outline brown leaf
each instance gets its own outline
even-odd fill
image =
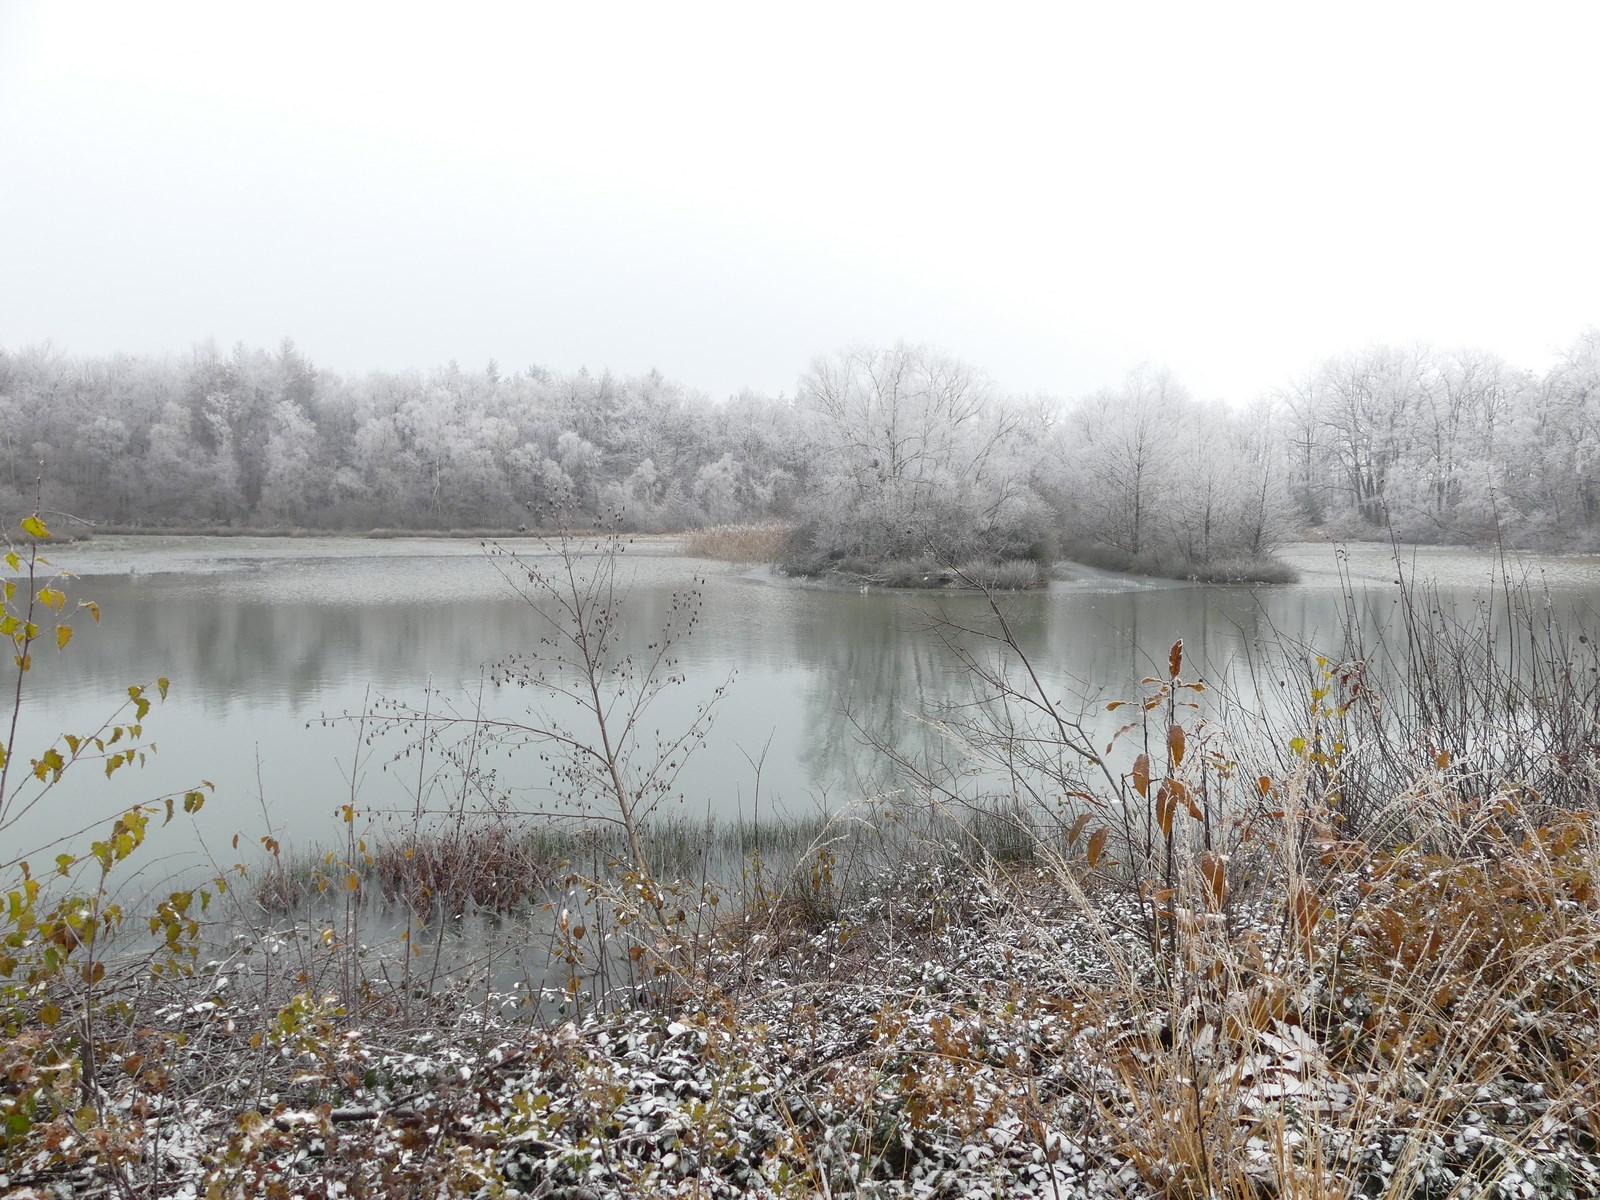
[[[1136,759],[1133,766],[1132,776],[1134,787],[1142,797],[1148,797],[1150,780],[1150,761],[1148,755],[1140,754]]]
[[[1307,939],[1311,938],[1322,915],[1321,905],[1313,894],[1304,889],[1297,889],[1292,896],[1291,905],[1297,925],[1303,937]]]
[[[1226,872],[1226,859],[1220,854],[1208,851],[1200,856],[1199,867],[1206,886],[1207,895],[1212,908],[1220,908],[1225,898],[1227,885]]]
[[[1182,763],[1186,747],[1186,734],[1182,727],[1175,723],[1169,729],[1167,737],[1167,743],[1172,762],[1177,765]]]
[[[1204,821],[1205,814],[1197,802],[1191,789],[1186,785],[1180,782],[1176,784],[1179,790],[1179,797],[1185,806],[1190,816],[1197,821]]]
[[[1069,846],[1075,846],[1079,838],[1092,818],[1092,814],[1085,813],[1078,817],[1068,831],[1067,838]]]
[[[1181,668],[1183,643],[1181,638],[1174,642],[1169,652],[1169,677],[1175,680],[1178,676]]]
[[[1156,799],[1156,820],[1163,836],[1170,837],[1178,801],[1177,788],[1172,780],[1165,780],[1159,786]]]
[[[1109,828],[1105,826],[1099,826],[1090,837],[1087,849],[1087,859],[1091,868],[1096,866],[1103,854],[1109,838]]]

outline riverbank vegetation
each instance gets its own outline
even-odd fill
[[[780,559],[791,532],[790,527],[782,523],[768,522],[755,524],[735,524],[704,527],[687,532],[682,543],[683,552],[688,555],[739,563],[774,563]]]
[[[748,830],[706,835],[653,820],[654,782],[702,735],[699,715],[682,736],[641,722],[648,701],[673,683],[669,651],[694,625],[692,599],[663,635],[660,670],[605,646],[615,555],[557,548],[555,562],[496,558],[518,592],[569,600],[544,621],[547,654],[503,665],[501,676],[533,697],[516,724],[390,704],[352,718],[360,745],[380,718],[408,728],[413,751],[457,764],[461,804],[393,842],[367,841],[352,799],[346,841],[303,868],[284,867],[281,845],[137,908],[120,884],[168,820],[205,801],[206,787],[126,813],[81,853],[6,854],[0,946],[0,1175],[16,1196],[742,1196],[1433,1197],[1589,1196],[1600,1190],[1600,740],[1600,648],[1552,624],[1542,599],[1507,584],[1497,604],[1457,614],[1417,587],[1400,592],[1401,637],[1367,644],[1352,613],[1339,646],[1284,647],[1257,687],[1283,689],[1276,707],[1200,675],[1177,642],[1153,674],[1099,709],[1128,717],[1107,747],[1087,713],[1041,683],[993,594],[988,621],[940,628],[974,680],[974,702],[934,715],[961,755],[896,760],[903,786],[776,840]],[[134,770],[167,681],[127,691],[127,708],[98,730],[23,749],[12,719],[0,776],[0,829],[67,772]],[[549,753],[553,779],[590,804],[589,833],[482,807],[485,755]],[[65,597],[31,548],[5,601],[22,705],[30,672],[73,648]],[[548,952],[537,969],[496,943],[451,932],[469,909],[530,921]],[[592,731],[539,705],[590,683]],[[375,881],[400,921],[382,922],[360,893]],[[731,870],[711,872],[705,852],[721,837]]]
[[[921,347],[853,348],[816,360],[789,397],[743,393],[719,401],[655,373],[637,378],[489,365],[346,377],[317,368],[287,340],[276,350],[202,346],[180,359],[120,355],[76,359],[48,348],[0,348],[0,512],[31,513],[43,463],[43,506],[58,532],[93,527],[418,532],[532,527],[556,509],[602,524],[618,511],[639,531],[776,523],[799,530],[790,560],[1030,560],[1044,568],[1057,542],[1125,559],[1142,571],[1184,578],[1270,577],[1273,547],[1313,529],[1329,536],[1587,549],[1600,546],[1600,486],[1589,449],[1600,393],[1600,333],[1589,331],[1543,376],[1517,369],[1486,351],[1379,346],[1321,362],[1271,396],[1199,401],[1166,372],[1141,368],[1119,383],[1073,399],[1008,395],[977,368]]]

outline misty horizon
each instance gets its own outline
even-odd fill
[[[1387,343],[1485,347],[1538,372],[1599,319],[1600,233],[1587,210],[1600,170],[1590,154],[1586,48],[1600,39],[1594,10],[1560,6],[1493,23],[1444,9],[1347,8],[1335,19],[1271,9],[1153,14],[1015,11],[974,21],[947,9],[812,9],[804,22],[717,5],[669,15],[474,8],[429,22],[392,8],[274,8],[272,21],[217,6],[62,8],[20,2],[0,7],[0,227],[8,232],[0,344],[13,351],[47,340],[75,355],[180,353],[195,342],[269,347],[288,334],[314,363],[344,373],[498,363],[682,378],[716,396],[787,392],[817,354],[848,345],[926,344],[986,368],[1008,392],[1081,395],[1146,362],[1167,368],[1199,397],[1246,404],[1320,359]]]

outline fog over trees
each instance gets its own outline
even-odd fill
[[[30,510],[42,463],[44,507],[97,523],[149,526],[242,525],[334,529],[534,526],[554,508],[599,521],[617,513],[640,530],[775,518],[795,525],[817,553],[839,555],[1041,556],[1054,544],[1103,548],[1134,562],[1170,565],[1260,555],[1311,526],[1343,538],[1394,532],[1423,542],[1504,538],[1522,545],[1600,547],[1600,330],[1589,330],[1543,375],[1518,369],[1486,351],[1380,346],[1328,359],[1245,409],[1194,399],[1172,375],[1149,367],[1076,400],[1006,395],[978,368],[920,347],[854,348],[816,359],[790,397],[745,393],[720,401],[665,377],[459,367],[347,377],[317,369],[287,339],[276,349],[199,347],[184,357],[76,357],[44,347],[0,352],[0,498],[11,512]]]

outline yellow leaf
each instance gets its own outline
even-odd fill
[[[61,625],[57,627],[56,634],[58,649],[63,649],[71,639],[73,635],[73,631],[71,627],[66,625]]]
[[[49,531],[37,515],[32,515],[21,520],[21,528],[33,538],[39,540],[49,538]]]
[[[164,676],[157,679],[157,686],[160,697],[164,701],[166,698],[170,684],[168,679]]]

